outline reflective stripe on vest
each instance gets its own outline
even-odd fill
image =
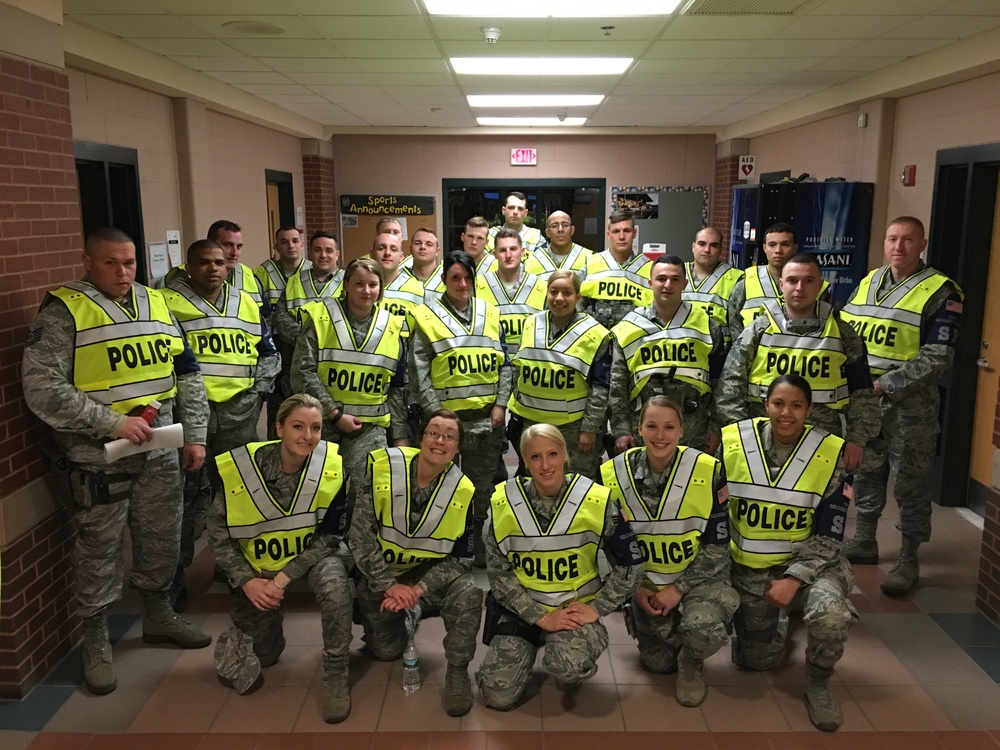
[[[728,302],[736,283],[742,276],[741,272],[727,263],[719,263],[710,275],[699,281],[695,281],[695,270],[693,261],[685,264],[685,271],[688,281],[688,285],[682,293],[683,300],[700,304],[718,324],[724,328],[728,325]]]
[[[358,417],[363,421],[385,426],[390,423],[387,395],[390,382],[395,373],[400,354],[401,339],[399,318],[380,308],[375,308],[364,340],[356,343],[353,330],[348,321],[343,301],[326,299],[309,304],[308,317],[316,332],[318,348],[317,357],[317,376],[332,398],[343,403],[344,411]]]
[[[646,461],[645,448],[632,448],[601,467],[603,484],[611,489],[612,495],[625,509],[644,555],[645,580],[657,590],[672,584],[691,563],[700,549],[700,537],[707,527],[709,517],[716,502],[714,489],[715,459],[697,450],[680,446],[658,506],[652,509],[647,507],[630,468],[630,457],[637,455],[637,461]]]
[[[568,253],[557,261],[556,256],[552,253],[551,246],[547,244],[538,247],[525,262],[524,268],[526,272],[532,273],[546,281],[553,272],[560,269],[579,271],[585,270],[588,258],[592,251],[580,245],[573,243]]]
[[[390,448],[373,451],[369,456],[375,516],[378,522],[377,538],[385,560],[396,577],[428,560],[443,558],[453,552],[455,543],[465,534],[468,512],[475,489],[459,468],[453,464],[439,477],[419,523],[410,532],[410,479],[411,465],[420,451],[415,448]]]
[[[424,291],[423,284],[417,279],[404,271],[400,271],[395,278],[384,289],[383,298],[379,304],[383,308],[400,318],[402,325],[402,334],[405,339],[409,337],[409,327],[408,314],[410,309],[424,303]]]
[[[874,271],[864,278],[841,313],[841,318],[852,325],[866,344],[869,366],[873,376],[879,376],[915,358],[922,344],[922,314],[926,303],[951,279],[932,268],[925,268],[892,286],[891,269],[886,266]],[[891,286],[883,293],[879,293],[888,278]]]
[[[257,571],[278,571],[308,546],[314,533],[343,484],[342,461],[335,444],[321,441],[307,459],[289,509],[285,510],[268,489],[255,462],[256,453],[264,446],[279,444],[275,441],[249,444],[216,456],[218,471],[223,482],[226,499],[226,521],[230,536],[239,543],[248,562]]]
[[[760,430],[767,420],[760,418],[728,425],[723,428],[723,456],[730,495],[731,553],[735,562],[755,568],[786,564],[801,544],[812,536],[816,509],[822,500],[833,477],[844,443],[843,439],[808,425],[797,445],[773,479],[767,465]]]
[[[250,268],[242,263],[238,263],[235,267],[230,270],[227,276],[227,282],[236,289],[247,292],[258,306],[262,306],[262,297],[258,281]]]
[[[524,322],[528,317],[544,309],[546,298],[546,289],[535,275],[521,272],[519,283],[513,297],[508,296],[506,289],[496,273],[488,272],[476,278],[476,295],[499,310],[500,322],[509,356],[516,354],[522,334]]]
[[[471,325],[467,327],[451,314],[440,302],[433,300],[415,308],[411,314],[429,340],[435,355],[431,363],[431,379],[442,408],[458,411],[481,408],[495,403],[499,380],[499,368],[505,362],[500,341],[500,326],[498,310],[479,299],[469,299],[472,309]]]
[[[651,303],[652,297],[649,280],[652,263],[644,254],[637,254],[623,266],[618,263],[609,250],[589,256],[586,268],[586,276],[581,285],[581,295],[596,300],[629,301],[638,306],[644,306]]]
[[[63,302],[73,317],[76,331],[73,357],[73,384],[90,398],[120,414],[126,414],[137,406],[145,406],[152,400],[164,401],[173,397],[176,391],[173,359],[184,351],[183,338],[172,320],[163,293],[134,283],[129,292],[135,314],[131,314],[124,306],[110,299],[88,282],[76,281],[54,290],[50,293]]]
[[[746,269],[744,273],[744,281],[745,301],[740,313],[745,326],[749,326],[751,322],[763,312],[764,303],[768,300],[781,299],[780,289],[777,282],[768,271],[767,264],[756,266],[752,269]]]
[[[338,297],[337,292],[341,289],[344,275],[342,270],[338,270],[332,274],[329,280],[318,285],[311,269],[301,270],[288,278],[284,291],[286,309],[293,318],[301,324],[303,320],[303,307],[309,303],[321,299]]]
[[[788,373],[799,375],[807,380],[812,388],[812,404],[819,404],[834,410],[842,410],[849,404],[850,396],[844,368],[847,362],[839,327],[829,304],[820,302],[818,306],[822,327],[819,332],[804,335],[788,332],[782,306],[776,300],[769,300],[764,307],[770,324],[761,337],[750,371],[748,382],[748,395],[751,401],[764,401],[768,387],[777,376]]]
[[[570,481],[563,496],[556,502],[556,512],[547,530],[542,530],[527,498],[523,479],[513,479],[497,487],[491,499],[494,536],[502,553],[508,558],[519,581],[535,601],[547,609],[553,609],[573,600],[591,601],[602,586],[597,563],[597,552],[602,543],[602,535],[609,490],[580,475],[568,475]]]
[[[516,387],[509,404],[511,412],[534,421],[557,425],[568,424],[582,419],[590,393],[589,374],[594,359],[609,332],[589,315],[581,315],[549,346],[549,312],[542,312],[528,318],[525,324],[520,347],[512,362],[519,367]]]
[[[710,319],[702,308],[682,302],[670,321],[663,327],[658,320],[650,320],[636,311],[630,311],[612,331],[622,348],[632,381],[630,398],[636,399],[653,376],[658,375],[690,385],[702,394],[710,392],[709,373],[709,357],[714,345],[710,330]]]
[[[223,403],[253,387],[258,357],[257,347],[261,338],[260,309],[250,295],[228,284],[224,284],[217,302],[217,307],[200,296],[185,282],[174,280],[164,294],[168,305],[178,321],[199,364],[208,400],[217,403]]]
[[[268,259],[254,270],[255,275],[260,285],[262,294],[272,306],[276,304],[287,284],[287,280],[283,272],[274,259]],[[301,259],[297,267],[290,276],[312,267],[311,261]]]

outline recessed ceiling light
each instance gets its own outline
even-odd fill
[[[603,95],[598,94],[594,95],[467,95],[469,107],[490,108],[519,108],[597,106],[605,99]]]
[[[591,18],[653,16],[670,15],[683,0],[658,0],[652,3],[635,3],[633,8],[616,5],[610,8],[607,0],[535,0],[529,3],[498,3],[494,0],[423,0],[429,15],[493,18],[538,18],[549,17],[572,18]]]
[[[285,29],[276,25],[264,22],[243,20],[225,22],[221,26],[225,29],[255,36],[270,36],[279,35],[285,33]]]
[[[534,126],[541,127],[582,126],[588,118],[582,117],[567,117],[563,118],[555,117],[477,117],[477,123],[482,126],[491,126],[500,127],[511,126],[530,127]]]
[[[513,57],[450,57],[450,62],[457,74],[468,75],[521,76],[557,76],[588,75],[621,75],[632,63],[634,58],[604,57],[587,57],[577,58],[565,57],[535,58]]]

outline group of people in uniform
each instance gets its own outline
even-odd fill
[[[832,310],[816,257],[797,253],[793,227],[777,224],[763,234],[768,263],[742,272],[721,261],[721,233],[709,227],[696,234],[690,263],[668,254],[651,260],[633,250],[635,220],[622,211],[608,217],[608,249],[595,253],[574,243],[572,217],[560,210],[546,216],[544,234],[526,225],[527,199],[516,192],[506,198],[500,228],[473,216],[462,231],[462,247],[442,255],[433,229],[414,230],[405,255],[401,225],[389,216],[379,222],[371,253],[339,269],[339,247],[331,232],[315,232],[305,250],[297,228],[276,231],[273,258],[253,271],[241,263],[242,229],[231,221],[216,222],[157,291],[136,283],[135,246],[120,229],[101,229],[87,237],[83,279],[51,291],[29,328],[23,363],[24,392],[30,409],[53,428],[55,460],[77,531],[74,553],[86,684],[97,695],[116,689],[106,612],[123,594],[122,540],[127,525],[133,540],[129,584],[143,595],[143,640],[189,648],[208,647],[211,636],[176,612],[196,538],[205,528],[220,578],[232,589],[231,624],[216,641],[218,679],[242,695],[258,688],[284,648],[282,618],[287,588],[301,579],[317,597],[323,627],[324,719],[342,722],[352,710],[347,669],[352,622],[361,622],[368,653],[379,660],[399,659],[421,616],[442,616],[447,667],[444,702],[448,715],[463,716],[473,706],[471,664],[479,635],[489,650],[475,677],[484,704],[506,711],[525,699],[538,648],[545,645],[542,665],[568,693],[594,674],[609,637],[601,618],[621,610],[647,670],[677,673],[676,700],[688,707],[706,698],[704,660],[731,642],[733,663],[744,669],[771,670],[785,655],[788,613],[801,609],[808,634],[805,691],[810,720],[823,731],[837,730],[842,720],[829,681],[857,615],[849,599],[852,563],[877,563],[876,529],[890,478],[900,510],[901,550],[882,588],[903,595],[918,583],[917,548],[930,537],[930,481],[937,380],[950,365],[961,313],[961,289],[922,261],[925,229],[913,216],[893,219],[885,235],[885,264],[865,278],[843,311]],[[117,437],[142,445],[175,421],[183,425],[183,449],[159,448],[107,464],[102,444]],[[517,476],[509,480],[502,456],[508,439],[519,457]],[[858,503],[857,532],[842,544],[850,500]],[[484,604],[472,567],[485,567],[490,587]],[[259,441],[256,426],[266,403],[269,440]]]

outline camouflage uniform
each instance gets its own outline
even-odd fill
[[[513,708],[523,693],[536,658],[537,646],[519,635],[496,634],[493,638],[485,658],[476,676],[486,706],[503,710]],[[597,672],[597,660],[609,645],[608,634],[603,623],[599,620],[573,630],[548,633],[537,629],[546,646],[541,665],[561,683],[575,684],[591,677]],[[489,521],[484,531],[490,589],[497,602],[508,611],[501,619],[501,625],[518,619],[517,626],[532,626],[548,612],[533,598],[517,577],[509,560],[500,548]],[[643,569],[641,558],[622,561],[613,553],[606,555],[611,569],[600,590],[588,604],[602,617],[618,609],[636,590],[642,579]],[[622,539],[635,539],[617,504],[609,499],[606,508],[602,542],[607,551]],[[534,488],[534,482],[527,483],[527,498],[542,529],[551,524],[566,486],[558,497],[542,497]]]
[[[117,436],[126,418],[98,403],[72,384],[76,327],[72,315],[62,302],[48,295],[31,324],[24,353],[22,375],[24,395],[30,409],[54,430],[55,444],[82,470],[99,474],[124,475],[122,481],[109,485],[110,494],[124,496],[120,501],[75,508],[72,512],[77,532],[72,560],[77,574],[76,590],[80,616],[84,619],[103,614],[108,606],[121,599],[124,575],[122,541],[126,523],[132,534],[133,565],[128,583],[140,592],[165,596],[177,568],[182,495],[177,449],[154,450],[124,458],[110,466],[105,462],[103,446],[107,439]],[[187,444],[205,444],[208,406],[201,376],[192,353],[185,342],[185,353],[174,359],[178,397],[164,401],[152,424],[154,428],[182,422]],[[130,294],[120,303],[133,314]],[[179,419],[174,418],[175,400]]]
[[[349,514],[353,512],[360,485],[365,474],[369,452],[387,447],[386,430],[383,426],[366,422],[360,429],[352,433],[345,433],[325,417],[333,411],[343,409],[343,404],[334,399],[320,381],[318,375],[318,361],[319,345],[315,326],[311,324],[303,325],[296,342],[291,360],[290,369],[292,391],[308,393],[319,400],[323,408],[323,438],[338,444],[344,464],[345,475],[348,479],[348,492]],[[401,340],[396,373],[390,383],[387,398],[393,434],[406,434],[406,408],[404,400],[405,343]],[[346,317],[356,341],[365,341],[372,323],[372,316],[362,320],[356,319],[345,304]],[[374,307],[372,315],[380,308]]]
[[[216,655],[216,665],[220,675],[236,683],[250,684],[260,667],[274,665],[285,647],[283,632],[284,599],[274,610],[261,611],[253,605],[242,590],[243,585],[256,578],[273,578],[276,573],[256,571],[245,556],[238,541],[231,538],[227,522],[226,492],[221,488],[215,495],[208,519],[209,544],[217,563],[225,573],[232,592],[231,608],[232,628],[220,640]],[[346,548],[341,544],[346,513],[346,502],[342,490],[334,500],[305,550],[290,560],[281,571],[293,581],[305,578],[319,603],[322,630],[324,674],[328,681],[346,676],[349,648],[352,638],[352,594],[348,571],[350,564]],[[262,447],[256,453],[254,461],[267,488],[278,503],[287,508],[292,502],[299,487],[301,471],[289,475],[282,470],[279,443]],[[238,634],[247,634],[252,640],[252,649],[259,663],[251,659],[239,659]]]
[[[878,379],[884,393],[880,398],[883,430],[867,446],[873,460],[865,462],[867,471],[858,474],[855,487],[859,525],[869,523],[874,530],[886,502],[887,483],[891,479],[900,514],[898,527],[904,538],[914,539],[918,543],[929,540],[931,533],[931,470],[937,443],[939,402],[938,381],[951,366],[960,323],[961,313],[947,310],[947,302],[961,300],[954,283],[946,283],[928,300],[922,316],[922,333],[928,338],[921,346],[917,357],[884,374]],[[949,328],[947,343],[930,343],[938,340],[929,335],[928,329],[932,323]],[[885,274],[886,285],[891,284],[891,274]],[[926,267],[921,261],[918,272]]]
[[[608,392],[611,361],[608,340],[599,349],[594,358],[589,376],[590,391],[582,420],[556,426],[566,441],[569,451],[568,468],[571,472],[581,474],[594,481],[598,481],[603,449],[600,439],[603,432],[608,404]],[[578,320],[581,313],[576,313],[564,326],[557,328],[551,316],[548,317],[549,325],[547,342],[550,347],[567,328]],[[590,454],[581,453],[577,449],[581,432],[592,432],[598,437]],[[515,364],[512,382],[512,398],[516,397],[518,383],[520,375],[520,367]],[[529,419],[523,419],[523,429],[536,423]],[[515,441],[514,447],[520,461],[520,446]],[[525,474],[522,461],[520,473]]]
[[[197,472],[184,472],[182,528],[178,569],[171,594],[176,598],[184,588],[184,571],[193,561],[195,540],[200,537],[213,493],[221,485],[214,467],[214,456],[256,440],[261,407],[272,391],[280,369],[280,360],[262,313],[261,318],[261,338],[258,344],[258,358],[252,387],[223,402],[208,401],[209,409],[206,458],[204,465]],[[168,282],[168,289],[181,291],[181,285],[188,286],[185,279],[178,276]],[[225,295],[227,291],[225,284],[220,294]]]
[[[864,343],[850,325],[838,318],[836,317],[847,361],[846,365],[850,402],[844,410],[837,411],[820,404],[815,404],[808,422],[863,448],[879,433],[880,417],[877,399],[872,388]],[[731,424],[745,419],[766,416],[763,402],[751,402],[748,398],[749,376],[761,337],[770,324],[766,315],[755,319],[734,342],[715,392],[717,414],[722,425]],[[799,321],[809,326],[798,331],[803,336],[823,329],[824,319],[813,321]],[[821,303],[821,313],[837,315],[825,303]],[[846,419],[846,428],[842,419],[842,413]]]
[[[663,378],[661,387],[649,381],[635,400],[630,397],[633,380],[622,346],[616,339],[612,347],[612,361],[609,398],[612,435],[616,438],[631,434],[640,446],[638,417],[643,403],[654,395],[666,395],[683,409],[684,434],[680,444],[701,449],[705,446],[705,434],[718,434],[721,429],[717,416],[712,392],[701,395],[692,385],[678,380]],[[710,384],[714,388],[725,362],[726,353],[723,330],[714,319],[709,318],[709,328],[714,345],[709,357],[709,370]],[[660,321],[653,305],[634,309],[637,314],[651,321]]]
[[[831,527],[840,529],[840,534],[826,535],[815,533],[797,549],[788,564],[759,569],[733,563],[732,584],[740,594],[740,606],[734,619],[736,634],[733,657],[734,663],[747,669],[766,671],[776,666],[784,657],[787,626],[781,611],[764,600],[770,582],[785,577],[797,578],[802,584],[789,610],[802,609],[807,632],[806,662],[821,670],[830,671],[842,655],[848,632],[860,617],[848,597],[854,583],[850,565],[841,554],[843,526],[847,503],[843,500],[844,472],[842,462],[838,460],[837,469],[830,481],[822,502],[827,508],[840,507],[833,511],[840,521],[817,509],[817,517],[824,514]],[[766,422],[760,432],[765,458],[773,475],[780,470],[795,446],[783,446],[772,440],[770,425]]]
[[[482,615],[482,592],[475,584],[470,571],[473,547],[471,519],[467,519],[465,533],[455,541],[452,553],[446,557],[425,562],[397,577],[386,563],[377,536],[379,525],[375,513],[370,470],[358,496],[355,514],[348,536],[349,546],[360,576],[357,580],[357,594],[366,644],[378,660],[395,660],[401,656],[408,640],[404,612],[380,611],[385,592],[396,583],[420,586],[425,593],[421,598],[421,608],[439,610],[447,631],[443,643],[448,665],[466,668],[473,658]],[[420,523],[437,483],[421,489],[416,482],[417,462],[416,458],[411,463],[409,480],[410,504],[410,527],[414,528]]]
[[[683,595],[680,604],[664,616],[652,617],[636,603],[631,604],[632,622],[641,660],[649,672],[668,673],[676,670],[678,653],[683,645],[697,661],[704,661],[729,641],[728,627],[739,605],[739,596],[730,584],[730,558],[728,524],[728,503],[725,499],[714,506],[706,530],[701,536],[701,546],[697,554],[672,585]],[[640,450],[628,455],[629,467],[643,501],[650,510],[659,507],[673,470],[673,463],[662,472],[653,471]],[[716,495],[724,496],[725,481],[717,469],[715,476]],[[642,584],[653,591],[657,589],[647,580]]]
[[[463,472],[475,486],[474,511],[477,540],[487,515],[499,458],[504,440],[504,427],[493,428],[491,417],[492,405],[481,409],[467,410],[458,413],[464,428],[464,441],[459,462]],[[423,411],[424,417],[441,408],[439,398],[431,379],[431,364],[435,355],[427,335],[411,320],[410,349],[407,372],[412,399]],[[501,331],[501,344],[504,348],[505,360],[499,371],[496,404],[505,407],[509,399],[512,386],[512,369],[506,354],[506,345]],[[456,311],[446,295],[442,295],[439,300],[446,310],[464,325],[471,325],[472,299],[464,314]]]

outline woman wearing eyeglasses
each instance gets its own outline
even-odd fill
[[[420,448],[398,447],[372,451],[364,484],[358,497],[348,541],[361,577],[356,588],[367,648],[380,660],[398,660],[408,642],[404,613],[417,607],[439,609],[445,625],[444,649],[447,663],[445,708],[450,716],[463,716],[473,705],[468,666],[473,657],[482,614],[482,593],[471,576],[474,486],[453,461],[463,446],[464,428],[456,413],[439,409],[431,414],[421,431]]]

